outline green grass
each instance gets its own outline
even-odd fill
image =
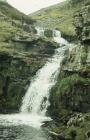
[[[15,43],[13,42],[12,41],[13,38],[15,38],[15,36],[22,37],[26,37],[27,35],[27,38],[31,38],[31,37],[33,33],[29,30],[27,32],[27,29],[23,26],[22,25],[22,18],[28,25],[26,26],[30,26],[31,24],[31,27],[34,21],[31,18],[20,12],[16,9],[11,6],[7,3],[3,2],[0,1],[0,52],[7,52],[11,54],[15,51],[14,50],[13,46],[15,46]],[[17,51],[16,49],[17,53],[19,51],[17,47]]]
[[[25,38],[23,37],[31,38],[31,37],[33,34],[34,33],[29,30],[28,31],[22,26],[22,22],[21,20],[22,16],[25,16],[25,21],[26,23],[28,19],[29,20],[31,21],[31,18],[30,18],[22,13],[18,11],[14,8],[12,7],[8,4],[0,1],[0,52],[9,52],[7,53],[13,54],[14,52],[14,51],[18,53],[20,51],[24,53],[23,48],[23,44],[22,46],[22,50],[19,50],[17,46],[16,50],[14,49],[15,43],[16,42],[12,42],[12,39],[18,36],[19,37]],[[31,25],[32,27],[32,24],[28,24]],[[11,23],[13,22],[14,24]]]
[[[15,46],[15,44],[16,43],[12,42],[12,39],[16,36],[26,36],[30,37],[30,33],[27,32],[23,30],[23,29],[16,26],[12,26],[10,22],[2,21],[0,23],[0,52],[5,52],[5,51],[11,54],[15,51],[13,46]],[[17,53],[19,51],[17,47],[16,51],[17,49]]]
[[[80,10],[81,6],[83,6],[84,3],[90,0],[83,0],[80,2],[75,3],[77,4],[72,5],[69,0],[69,3],[68,0],[65,2],[63,2],[57,5],[49,7],[50,8],[43,9],[36,13],[29,16],[31,17],[36,20],[37,20],[37,21],[36,25],[38,26],[42,26],[50,28],[58,28],[61,32],[67,36],[69,36],[73,38],[75,37],[75,30],[73,24],[72,25],[73,20],[73,16],[76,12]]]
[[[16,53],[17,53],[17,55],[20,53],[24,53],[26,55],[36,53],[40,53],[40,49],[43,53],[43,50],[45,50],[44,45],[48,44],[49,42],[50,44],[51,42],[50,46],[53,46],[50,39],[45,38],[41,40],[42,39],[38,40],[37,39],[37,37],[34,32],[34,28],[33,24],[30,24],[28,23],[27,27],[22,25],[22,19],[21,21],[22,16],[26,16],[24,18],[24,22],[27,22],[27,19],[31,21],[31,18],[18,11],[14,8],[12,7],[8,4],[4,2],[0,2],[0,52],[6,52],[11,54]],[[21,43],[16,43],[12,40],[18,37],[22,40],[31,40],[32,43],[29,43],[29,45],[22,43],[20,44]],[[36,40],[37,40],[36,45],[38,46],[36,48],[34,45]],[[39,48],[42,46],[42,49]],[[29,30],[26,29],[29,28]],[[33,41],[34,39],[34,43]],[[56,43],[55,45],[56,46]]]
[[[0,1],[0,12],[6,16],[15,20],[22,20],[22,17],[26,23],[29,23],[31,24],[35,21],[33,20],[29,17],[19,11],[11,6],[7,3]]]

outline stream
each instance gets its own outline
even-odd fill
[[[57,48],[54,55],[50,58],[48,58],[48,60],[44,66],[40,69],[32,79],[31,83],[22,101],[22,106],[21,104],[20,112],[17,114],[7,114],[5,115],[1,114],[0,117],[0,140],[50,140],[50,138],[46,129],[46,128],[41,127],[44,123],[46,121],[50,121],[52,120],[49,115],[48,117],[46,114],[48,106],[50,105],[49,100],[49,94],[51,89],[55,84],[57,82],[57,78],[60,71],[62,61],[63,61],[66,49],[68,45],[68,42],[64,39],[61,36],[61,35],[60,31],[56,30],[53,30],[53,40],[59,44],[60,44],[60,48]],[[37,28],[37,35],[40,36],[44,35],[44,30],[40,28]]]
[[[0,140],[50,140],[49,136],[46,130],[40,129],[36,129],[27,125],[11,126],[13,125],[7,126],[1,126],[0,124]]]

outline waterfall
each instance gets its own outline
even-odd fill
[[[61,64],[64,57],[64,52],[66,48],[65,47],[61,47],[61,48],[56,49],[55,53],[52,58],[49,58],[47,63],[36,73],[36,75],[32,80],[28,90],[24,98],[23,99],[22,105],[21,108],[21,113],[25,113],[36,114],[45,116],[47,109],[47,108],[49,105],[49,94],[50,90],[55,84],[57,80],[58,73],[60,72],[60,64]],[[59,31],[55,30],[53,32],[53,39],[56,43],[58,39],[60,44],[61,45],[66,44],[66,40],[65,40],[61,38],[61,33]],[[37,35],[41,34],[42,30],[37,28]],[[61,42],[60,42],[61,40],[63,41]],[[43,32],[44,34],[44,29]]]
[[[57,30],[53,30],[53,40],[61,46],[63,45],[67,45],[68,43],[65,39],[61,37],[61,32]]]
[[[37,31],[37,35],[42,37],[43,35],[44,37],[44,29],[39,27],[35,27],[36,31]]]
[[[31,81],[31,83],[24,97],[23,98],[22,104],[20,109],[20,113],[14,114],[0,115],[0,125],[8,126],[9,125],[29,125],[36,128],[40,128],[40,127],[44,121],[50,121],[51,119],[51,118],[46,116],[47,107],[48,107],[50,103],[49,102],[49,97],[51,88],[54,86],[57,80],[58,75],[60,71],[62,60],[63,60],[65,56],[65,52],[67,48],[68,50],[68,45],[66,48],[67,42],[67,41],[61,37],[61,33],[59,31],[55,30],[53,30],[53,41],[59,43],[60,47],[61,48],[56,49],[55,54],[50,58],[48,58],[48,60],[46,64],[39,70],[38,71],[34,77]],[[37,35],[39,35],[40,37],[41,34],[44,35],[44,30],[39,28],[39,30],[37,27]]]
[[[30,86],[23,100],[23,102],[21,108],[21,112],[26,113],[41,114],[45,115],[46,111],[47,108],[49,104],[48,100],[49,96],[49,92],[52,86],[55,85],[58,73],[59,73],[60,69],[60,63],[61,63],[64,56],[64,52],[65,48],[60,48],[56,50],[55,54],[52,58],[48,59],[48,62],[46,63],[44,67],[43,67],[39,70],[34,78],[31,82]]]
[[[57,30],[53,30],[53,37],[59,37],[60,40],[61,37],[61,32]]]
[[[61,36],[61,32],[58,30],[53,29],[52,32],[52,34],[53,40],[61,46],[63,45],[67,45],[68,42],[63,38]],[[35,27],[36,31],[37,31],[37,35],[42,37],[46,36],[44,35],[45,29],[41,27],[42,28],[38,27]]]

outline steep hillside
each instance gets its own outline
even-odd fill
[[[47,59],[47,56],[51,55],[54,53],[54,49],[57,45],[49,40],[38,38],[35,34],[35,30],[33,24],[34,21],[29,17],[18,11],[7,3],[3,2],[0,1],[0,112],[6,113],[7,112],[11,112],[18,111],[19,108],[22,100],[22,97],[25,93],[30,83],[30,81],[33,75],[35,75],[36,71],[44,65]],[[49,48],[48,46],[49,43]]]
[[[6,50],[4,51],[8,50],[6,51],[11,52],[13,48],[14,47],[9,47],[12,46],[12,39],[15,38],[22,38],[26,37],[29,38],[31,36],[33,28],[32,29],[32,25],[34,21],[30,18],[17,10],[8,4],[8,3],[0,1],[0,49],[1,51]],[[10,50],[11,48],[11,51]]]
[[[1,13],[9,18],[11,18],[15,20],[22,20],[23,17],[23,20],[27,23],[33,23],[34,21],[30,18],[16,9],[14,8],[6,2],[0,1],[0,15]]]
[[[37,21],[35,24],[37,26],[45,27],[49,28],[53,28],[51,29],[55,28],[59,29],[62,33],[62,35],[65,35],[63,36],[68,38],[66,39],[72,40],[76,40],[76,36],[73,24],[72,25],[73,20],[73,16],[75,12],[79,10],[81,7],[82,6],[87,2],[89,1],[87,0],[81,0],[72,2],[74,1],[72,0],[73,1],[67,0],[66,1],[54,6],[48,7],[50,8],[43,9],[38,12],[31,15],[29,16],[31,17]]]

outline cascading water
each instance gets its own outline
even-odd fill
[[[53,40],[61,46],[66,45],[67,45],[68,42],[63,38],[61,36],[61,32],[57,30],[53,30]]]
[[[67,45],[67,41],[61,37],[61,33],[59,31],[55,30],[53,30],[53,40],[58,43],[63,47],[56,49],[55,53],[52,57],[48,59],[47,63],[38,71],[32,80],[28,90],[26,93],[24,99],[23,97],[22,105],[20,111],[21,112],[17,114],[7,115],[1,115],[0,118],[0,123],[5,125],[5,123],[8,124],[19,125],[23,124],[28,125],[35,127],[39,127],[42,123],[42,122],[46,120],[50,120],[50,118],[46,116],[47,107],[49,106],[49,94],[50,90],[55,84],[57,80],[57,77],[60,71],[60,67],[63,59],[64,59],[65,51],[68,47],[64,46]],[[37,35],[42,36],[40,35],[44,35],[44,30],[39,28],[35,28],[37,29]]]
[[[46,63],[44,67],[39,70],[36,75],[32,81],[30,86],[23,100],[23,103],[21,107],[21,112],[24,113],[40,114],[38,115],[42,114],[45,115],[47,108],[49,104],[48,100],[49,96],[49,92],[52,86],[55,85],[58,73],[59,73],[60,67],[60,63],[61,63],[64,56],[64,52],[65,48],[60,48],[56,50],[55,54],[52,58],[48,59],[48,62]]]
[[[53,37],[58,37],[60,40],[61,36],[61,32],[57,30],[53,30]]]
[[[56,49],[56,51],[53,57],[47,60],[49,61],[45,64],[45,66],[39,70],[34,78],[31,82],[30,86],[23,100],[23,102],[21,108],[21,112],[24,113],[30,113],[36,115],[34,114],[41,115],[45,116],[47,109],[47,108],[49,105],[49,100],[48,102],[49,94],[50,90],[53,85],[55,85],[58,74],[60,70],[60,64],[62,61],[64,56],[64,52],[66,48],[64,47]],[[61,40],[61,35],[60,31],[54,30],[53,33],[53,39]],[[63,42],[60,42],[60,45],[64,45],[66,44],[66,40],[63,39]],[[41,29],[36,28],[37,30],[37,36],[40,33]],[[44,34],[44,31],[43,32]]]
[[[40,36],[44,36],[44,29],[39,27],[35,27],[36,31],[37,31],[37,35]]]

